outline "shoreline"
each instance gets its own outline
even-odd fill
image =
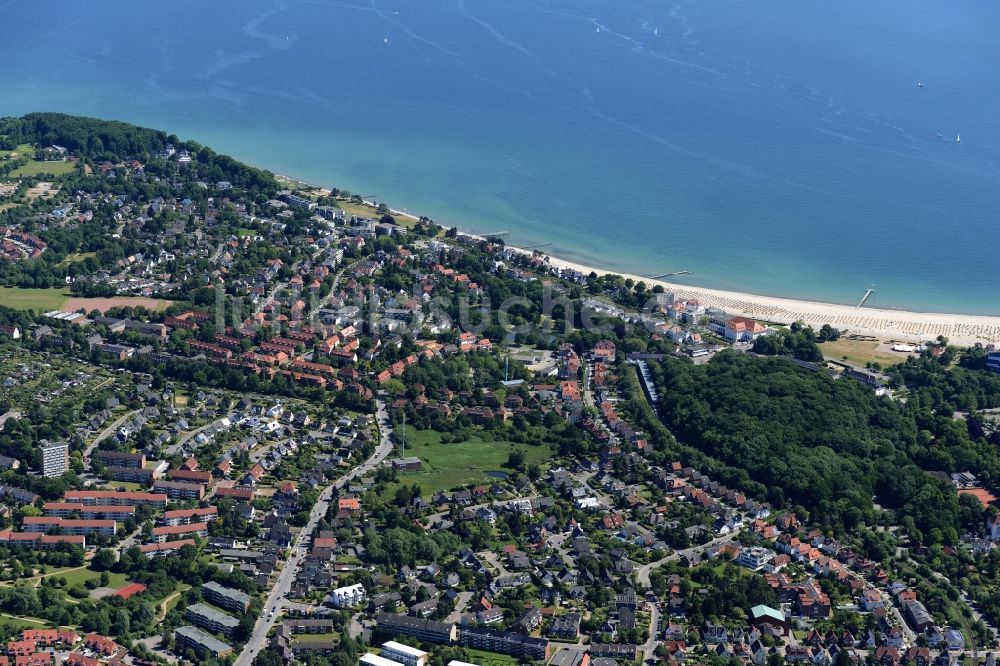
[[[817,329],[826,324],[853,334],[911,342],[933,341],[940,335],[947,337],[951,343],[964,346],[1000,343],[1000,316],[925,312],[863,307],[809,300],[699,287],[646,278],[634,274],[590,266],[546,253],[541,253],[553,268],[564,268],[587,274],[592,272],[600,275],[613,274],[654,286],[659,285],[679,298],[700,300],[707,306],[716,307],[732,314],[786,325],[800,321]],[[409,212],[389,207],[391,215],[417,221],[421,218]],[[533,255],[536,251],[508,245],[509,249]],[[274,175],[312,187],[316,186],[286,175]],[[363,200],[364,205],[376,208],[377,202]],[[484,238],[476,233],[460,232],[467,236]]]
[[[549,257],[549,264],[585,273],[614,274],[652,285],[659,285],[683,299],[698,299],[708,306],[713,306],[735,315],[784,324],[800,321],[817,329],[825,323],[839,329],[847,329],[847,333],[909,341],[931,341],[942,335],[957,345],[990,344],[1000,342],[1000,316],[950,314],[849,306],[840,304],[696,287],[646,278],[631,274],[591,267],[550,255],[544,255]]]

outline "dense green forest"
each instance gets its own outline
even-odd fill
[[[169,141],[165,132],[139,127],[124,122],[94,119],[58,113],[37,112],[28,114],[20,118],[0,118],[0,134],[5,136],[3,147],[10,149],[24,143],[63,146],[71,152],[122,159],[127,156],[150,153],[164,148]]]
[[[972,408],[991,405],[1000,398],[1000,381],[987,373],[963,368],[948,369],[930,358],[912,360],[895,372],[898,380],[912,389],[905,403],[877,395],[860,383],[802,369],[785,360],[724,352],[702,367],[673,358],[649,364],[660,395],[660,416],[678,439],[716,461],[745,470],[746,476],[736,482],[748,491],[779,506],[797,505],[809,513],[810,519],[840,532],[874,519],[875,505],[898,512],[901,523],[912,537],[926,543],[956,543],[964,529],[978,529],[983,513],[959,501],[954,487],[926,472],[972,470],[988,484],[995,484],[999,461],[995,445],[983,431],[952,415],[959,403]]]

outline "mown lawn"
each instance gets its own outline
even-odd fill
[[[73,587],[79,585],[85,585],[86,581],[93,579],[98,581],[102,573],[86,568],[62,574],[58,577],[66,577],[68,587]],[[115,591],[128,583],[128,579],[126,575],[121,573],[109,572],[109,582],[107,587]]]
[[[43,174],[57,176],[65,175],[73,172],[76,166],[74,162],[62,161],[41,161],[31,160],[26,164],[21,166],[14,170],[9,174],[9,178],[19,178],[43,175]]]
[[[468,649],[469,656],[473,663],[479,664],[481,666],[515,666],[520,662],[512,656],[472,649]]]
[[[28,162],[14,170],[7,176],[12,179],[35,176],[42,174],[51,174],[57,176],[72,173],[76,165],[74,162],[64,161],[47,162],[32,159],[35,151],[30,145],[24,144],[18,146],[15,151],[0,151],[0,163],[9,162],[11,152],[17,153],[16,159],[28,158]]]
[[[513,471],[505,467],[508,457],[515,448],[523,452],[526,465],[543,463],[552,456],[552,449],[547,446],[532,446],[504,441],[486,441],[477,437],[460,443],[441,443],[441,434],[435,431],[408,429],[405,456],[417,456],[423,463],[423,470],[399,473],[400,482],[419,485],[426,495],[473,483],[486,483],[497,480],[488,476],[487,472],[496,471],[509,473]]]
[[[883,368],[903,362],[907,355],[879,350],[880,342],[875,340],[854,340],[841,337],[838,341],[829,341],[819,344],[820,351],[827,359],[841,361],[846,357],[846,361],[856,366],[864,367],[871,362],[879,362]]]
[[[44,312],[60,309],[71,295],[65,288],[29,288],[25,289],[14,287],[0,287],[0,305],[16,309]]]
[[[47,628],[50,624],[44,620],[32,621],[5,614],[0,614],[0,627],[12,629],[14,631],[20,631],[24,629],[34,629]]]

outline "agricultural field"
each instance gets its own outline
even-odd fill
[[[32,310],[36,312],[45,312],[62,308],[71,295],[66,288],[34,288],[0,287],[0,305],[21,310]]]

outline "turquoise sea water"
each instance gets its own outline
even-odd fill
[[[847,0],[831,4],[794,0],[202,0],[0,1],[0,115],[48,109],[113,118],[159,127],[276,171],[369,196],[477,232],[509,230],[511,244],[551,243],[551,253],[615,269],[650,274],[685,269],[692,285],[855,303],[869,285],[877,289],[872,306],[1000,314],[1000,77],[1000,5],[993,0]]]

